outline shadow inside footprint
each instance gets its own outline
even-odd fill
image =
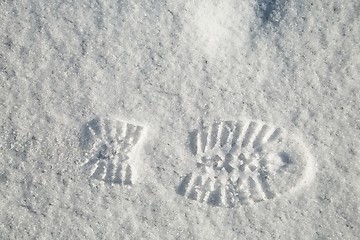
[[[290,157],[288,153],[284,152],[280,152],[282,153],[279,153],[279,155],[282,161],[286,166],[293,163],[293,162]]]
[[[189,148],[192,154],[195,155],[197,154],[197,139],[198,135],[197,137],[198,131],[196,130],[189,132],[188,141]]]
[[[100,120],[97,118],[94,119],[88,122],[83,125],[80,132],[80,136],[79,141],[81,150],[82,149],[88,149],[92,144],[93,138],[94,136],[92,135],[96,134],[96,135],[100,134],[101,128],[100,124]]]

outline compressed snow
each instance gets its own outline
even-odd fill
[[[256,0],[244,1],[112,1],[16,1],[5,0],[0,3],[0,239],[357,239],[360,234],[360,159],[359,155],[360,113],[360,4],[357,0],[339,1]],[[266,147],[271,132],[261,132],[261,128],[243,128],[244,138],[236,137],[236,125],[245,120],[286,131],[283,140],[273,137],[280,146]],[[197,131],[204,133],[214,124],[229,122],[219,133],[196,143],[204,150],[194,152],[193,133]],[[211,178],[211,184],[185,182],[190,173],[200,174],[198,179]],[[257,173],[263,173],[264,187],[257,185]],[[241,184],[229,191],[228,179]],[[241,198],[240,187],[250,191]],[[191,190],[179,191],[183,182]],[[222,201],[207,201],[210,195]],[[225,196],[230,192],[236,201]],[[269,152],[257,151],[259,146]],[[270,194],[271,187],[275,188],[274,195]]]

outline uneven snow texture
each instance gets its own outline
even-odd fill
[[[357,239],[360,234],[360,159],[359,154],[360,136],[360,2],[355,0],[335,1],[264,0],[136,1],[117,0],[77,1],[19,1],[1,0],[0,8],[0,239]],[[285,165],[312,158],[313,164],[309,171],[315,174],[308,182],[298,170],[307,165],[298,164],[294,171],[281,171],[285,178],[275,178],[275,185],[280,187],[275,198],[270,194],[248,204],[212,204],[192,200],[199,192],[197,187],[194,195],[178,191],[179,185],[189,173],[198,171],[200,155],[210,153],[205,151],[193,153],[188,136],[195,130],[221,122],[237,122],[247,119],[285,130],[290,139],[295,139],[292,145],[294,156],[271,161],[269,172],[276,173]],[[239,161],[222,168],[227,180],[234,167],[240,179],[242,168],[254,180],[253,170],[259,173],[269,165],[246,165],[250,155],[239,153]],[[146,134],[128,133],[116,135],[126,125],[146,128]],[[111,163],[131,168],[134,180],[124,172],[117,174]],[[88,140],[84,145],[84,128],[93,121]],[[288,188],[297,185],[303,186],[287,194]],[[250,180],[249,187],[257,186]],[[283,180],[290,179],[288,186]],[[102,132],[95,129],[109,129]]]

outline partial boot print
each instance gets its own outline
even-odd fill
[[[311,180],[314,174],[315,166],[311,156],[301,142],[294,136],[289,136],[284,129],[258,121],[243,120],[235,122],[231,121],[216,122],[209,126],[204,126],[189,133],[189,146],[192,153],[197,159],[196,170],[185,176],[177,190],[178,194],[194,200],[216,206],[232,207],[240,204],[249,204],[269,200],[294,191]]]
[[[80,142],[81,147],[86,151],[86,161],[83,166],[85,171],[91,178],[100,180],[112,184],[133,185],[133,170],[132,163],[137,151],[138,151],[139,143],[144,134],[144,127],[134,124],[129,123],[124,121],[105,119],[96,118],[84,125],[81,135]]]

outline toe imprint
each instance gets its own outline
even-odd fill
[[[293,136],[289,136],[283,128],[275,127],[267,123],[256,121],[241,120],[236,122],[230,121],[216,122],[209,126],[204,126],[189,133],[189,146],[192,153],[197,159],[196,170],[185,176],[177,190],[178,194],[194,200],[216,206],[232,207],[241,204],[246,204],[273,199],[294,191],[310,181],[315,170],[312,158],[300,140]]]

